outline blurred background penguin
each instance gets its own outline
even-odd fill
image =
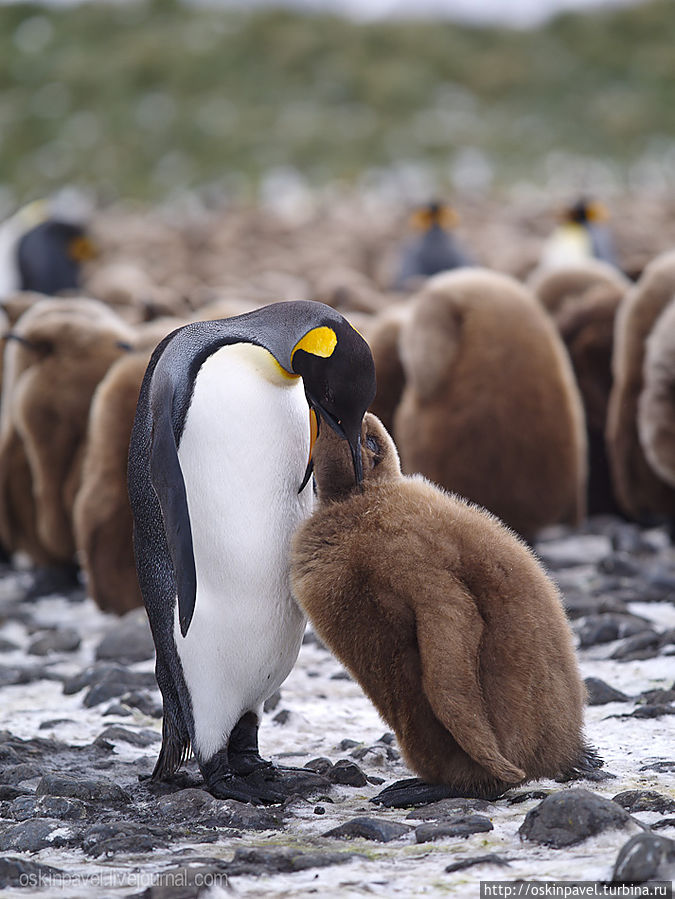
[[[410,228],[418,233],[402,249],[400,263],[394,286],[398,290],[405,291],[415,287],[423,279],[444,271],[472,264],[472,259],[457,240],[454,230],[460,220],[457,214],[448,204],[435,200],[416,209],[410,219]]]

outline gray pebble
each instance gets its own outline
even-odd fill
[[[675,876],[675,841],[648,833],[642,833],[634,836],[621,848],[616,860],[612,877],[612,883],[641,883],[653,880],[672,880]]]
[[[262,876],[277,873],[289,873],[306,870],[317,867],[324,867],[344,863],[355,857],[353,853],[339,852],[305,852],[295,849],[282,849],[240,848],[235,851],[233,860],[227,866],[228,875]]]
[[[406,816],[406,820],[434,820],[438,821],[453,820],[460,816],[476,811],[487,811],[495,806],[484,799],[457,797],[440,800],[412,810]]]
[[[606,704],[610,702],[625,702],[630,701],[630,697],[598,678],[589,677],[584,680],[588,695],[588,705],[593,706]]]
[[[675,812],[675,800],[655,791],[645,790],[628,790],[620,793],[612,797],[612,801],[617,803],[631,813],[638,812],[649,812],[666,813]]]
[[[333,766],[326,774],[327,778],[331,783],[356,787],[361,787],[367,785],[367,778],[361,769],[353,762],[347,759],[340,759]]]
[[[405,835],[413,829],[411,826],[386,820],[367,817],[357,817],[322,834],[323,837],[338,838],[360,838],[380,842],[389,842]]]
[[[33,862],[24,858],[2,857],[0,861],[0,889],[15,887],[25,887],[30,886],[36,888],[47,884],[65,874],[62,870],[49,866]]]
[[[20,796],[11,803],[9,811],[11,817],[18,821],[27,820],[33,818],[52,818],[62,820],[83,820],[92,816],[93,812],[92,808],[80,800],[66,797],[45,795],[37,796]]]
[[[58,848],[67,844],[70,839],[62,834],[57,837],[51,837],[55,830],[61,831],[63,827],[62,822],[54,819],[31,819],[15,824],[4,829],[0,834],[0,851],[10,851],[35,852],[48,847]]]
[[[145,611],[140,609],[130,611],[115,625],[108,631],[96,649],[96,660],[113,660],[129,664],[154,658],[154,645]]]
[[[97,744],[109,741],[114,743],[120,741],[125,742],[137,747],[144,748],[161,741],[161,735],[154,731],[148,729],[144,729],[137,731],[132,731],[119,725],[112,725],[105,728],[99,735],[94,742]]]
[[[471,867],[488,864],[503,866],[509,866],[510,859],[504,859],[494,854],[483,855],[462,860],[449,865],[445,869],[445,873],[453,873],[458,871],[465,870]]]
[[[493,825],[487,817],[479,815],[470,815],[465,817],[459,817],[452,821],[444,821],[440,823],[428,823],[420,825],[415,829],[415,838],[417,843],[424,843],[447,837],[467,837],[475,833],[483,833],[493,830]]]
[[[79,633],[75,630],[71,628],[61,628],[46,633],[39,637],[30,644],[27,651],[30,655],[44,656],[54,653],[75,651],[80,647],[81,641]]]
[[[85,800],[117,803],[130,801],[129,795],[117,784],[108,780],[99,779],[79,778],[64,774],[47,774],[42,777],[36,789],[36,795],[65,796]]]
[[[519,832],[521,838],[556,848],[561,848],[581,842],[587,838],[608,829],[625,827],[631,820],[630,814],[618,804],[583,789],[570,789],[549,795],[536,807],[528,812]]]

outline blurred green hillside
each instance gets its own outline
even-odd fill
[[[337,179],[353,182],[365,169],[387,168],[403,163],[427,166],[441,179],[495,186],[523,179],[546,181],[570,158],[598,159],[610,180],[648,169],[666,182],[675,168],[675,18],[672,0],[655,0],[632,8],[562,16],[535,31],[476,28],[444,22],[396,22],[357,24],[330,16],[304,16],[276,9],[251,13],[187,7],[168,0],[109,5],[102,1],[58,10],[25,4],[0,6],[0,183],[20,201],[68,181],[94,187],[106,194],[156,199],[176,187],[210,184],[244,188],[275,167],[295,167],[314,185]]]

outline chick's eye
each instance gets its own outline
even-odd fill
[[[365,441],[366,446],[373,455],[373,466],[377,465],[381,460],[381,448],[376,438],[371,435],[367,435]]]

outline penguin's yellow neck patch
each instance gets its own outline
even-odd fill
[[[333,329],[326,326],[321,326],[308,331],[294,347],[291,354],[291,364],[294,355],[297,350],[303,350],[308,353],[324,358],[327,358],[331,356],[337,344],[337,337]]]

